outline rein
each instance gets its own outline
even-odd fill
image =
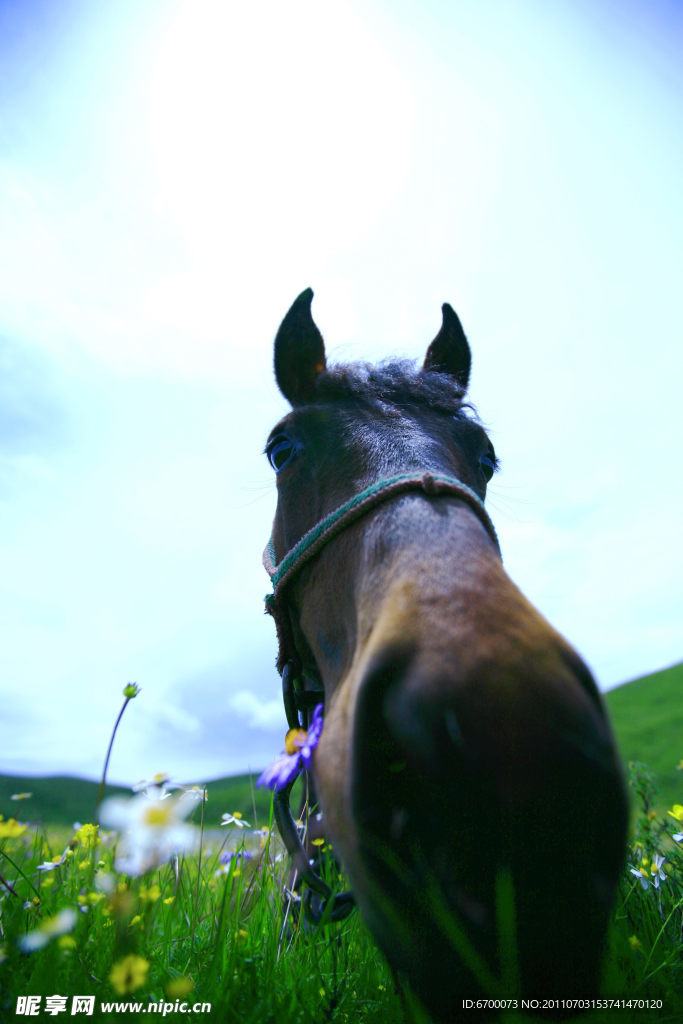
[[[372,484],[327,515],[302,537],[280,561],[276,564],[272,534],[263,556],[263,563],[270,577],[274,591],[265,598],[266,611],[275,619],[279,647],[277,665],[282,678],[283,698],[289,728],[306,728],[310,714],[315,705],[324,702],[324,691],[321,677],[317,669],[304,672],[294,641],[288,606],[284,597],[284,590],[293,577],[333,539],[349,526],[381,504],[399,495],[419,492],[430,498],[446,496],[462,499],[475,514],[488,533],[500,554],[500,546],[495,529],[482,500],[473,490],[454,477],[426,472],[421,474],[401,474]],[[297,871],[319,897],[315,908],[309,899],[308,912],[315,921],[343,919],[353,907],[353,896],[349,891],[333,895],[327,885],[312,867],[300,838],[290,807],[289,798],[296,776],[287,786],[274,792],[274,812],[280,833]]]

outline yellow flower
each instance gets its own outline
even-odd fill
[[[22,834],[26,830],[27,826],[26,824],[19,824],[15,819],[11,818],[6,821],[2,820],[0,815],[0,839],[5,838],[15,838]]]
[[[95,824],[85,824],[80,826],[74,835],[73,839],[87,849],[93,848],[99,841],[99,826]]]
[[[635,951],[641,948],[641,944],[640,941],[635,934],[629,937],[629,945],[631,949]]]
[[[68,935],[64,935],[59,938],[57,942],[57,946],[63,951],[68,952],[75,948],[77,944],[75,940],[72,936]]]
[[[666,812],[676,820],[683,823],[683,805],[679,804],[674,804],[672,809]]]
[[[163,900],[164,904],[169,905],[173,903],[175,899],[175,897],[173,896],[169,896],[171,897],[168,897]]]
[[[129,923],[129,927],[132,927],[136,925],[141,922],[142,918],[139,914],[133,917]]]
[[[160,898],[161,892],[159,885],[156,883],[148,887],[144,886],[140,887],[139,898],[144,902],[155,902]]]
[[[188,977],[180,976],[170,980],[165,987],[165,994],[171,1000],[184,998],[192,992],[194,988],[194,982]]]
[[[140,956],[129,954],[112,966],[109,976],[109,981],[118,995],[127,995],[144,985],[149,971],[149,962]]]
[[[104,898],[104,893],[100,892],[91,892],[87,893],[79,893],[78,897],[78,901],[81,906],[94,906],[101,900]]]

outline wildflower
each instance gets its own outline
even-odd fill
[[[655,854],[651,862],[644,858],[639,868],[630,868],[630,873],[639,879],[644,890],[648,889],[650,884],[658,890],[660,880],[666,880],[666,876],[662,869],[666,857]]]
[[[142,886],[139,891],[139,897],[142,902],[155,902],[161,897],[161,891],[159,885],[156,883],[148,887]]]
[[[63,935],[58,939],[57,944],[60,949],[65,952],[69,952],[76,948],[76,942],[74,938],[70,935]]]
[[[34,795],[30,792],[23,792],[19,793],[10,795],[10,799],[13,801],[22,801],[30,798]]]
[[[129,927],[133,927],[140,923],[142,919],[141,915],[137,914],[131,919],[129,923]]]
[[[22,834],[26,829],[28,825],[18,823],[15,819],[11,818],[6,822],[0,814],[0,839],[5,838],[15,838]]]
[[[636,951],[642,948],[641,943],[637,936],[635,934],[629,937],[629,945],[632,950]]]
[[[153,776],[152,780],[142,780],[132,787],[134,793],[143,792],[148,798],[158,800],[166,799],[170,795],[171,791],[181,788],[180,786],[171,782],[170,777],[167,773],[158,773]]]
[[[204,802],[208,801],[208,793],[205,786],[192,785],[194,786],[188,786],[182,787],[184,792],[190,796],[194,797],[197,802]]]
[[[221,826],[233,825],[240,829],[247,827],[251,827],[248,821],[245,820],[240,812],[237,811],[232,814],[226,813],[222,814]]]
[[[234,876],[239,874],[241,868],[246,861],[250,861],[254,859],[254,854],[250,851],[242,848],[236,851],[228,851],[221,855],[220,859],[221,867],[216,870],[215,875],[228,875],[232,871]]]
[[[72,908],[65,908],[53,917],[46,919],[40,927],[19,939],[19,948],[27,954],[43,947],[52,939],[66,934],[72,930],[77,920],[77,914]]]
[[[91,849],[95,847],[99,841],[99,826],[95,824],[82,824],[77,828],[73,837],[73,841],[81,844],[86,849]]]
[[[683,824],[683,805],[679,804],[674,804],[671,810],[670,809],[667,813],[677,821]]]
[[[194,982],[189,978],[185,976],[181,976],[169,980],[165,987],[165,994],[171,1000],[184,998],[192,992],[194,988]]]
[[[666,880],[666,876],[662,869],[663,864],[666,858],[662,856],[655,854],[652,861],[651,868],[651,874],[653,877],[653,886],[658,889],[660,880]]]
[[[309,770],[312,763],[313,752],[318,744],[323,730],[323,704],[318,704],[314,710],[311,725],[307,732],[301,729],[289,730],[285,740],[285,750],[262,772],[257,781],[257,786],[262,786],[275,790],[280,790],[287,786],[302,769]]]
[[[150,799],[143,793],[131,799],[111,798],[100,807],[100,818],[102,822],[116,828],[122,835],[122,846],[115,862],[116,870],[128,875],[140,875],[170,860],[173,855],[192,851],[197,845],[195,828],[183,821],[195,805],[195,799],[184,794],[177,798]]]
[[[109,976],[109,980],[112,986],[119,995],[126,995],[141,987],[145,983],[149,969],[149,962],[140,956],[129,954],[112,966]]]
[[[36,870],[45,872],[53,870],[62,865],[66,861],[68,852],[68,847],[61,856],[57,855],[50,860],[37,865]]]

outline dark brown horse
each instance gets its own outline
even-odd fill
[[[482,503],[497,462],[491,442],[466,399],[471,351],[454,310],[444,304],[443,324],[420,369],[403,363],[327,367],[323,340],[311,317],[311,290],[296,299],[275,337],[275,369],[278,386],[294,408],[271,432],[266,451],[277,474],[278,498],[272,541],[273,564],[291,566],[277,590],[279,629],[303,678],[323,680],[325,713],[323,734],[314,756],[314,775],[328,831],[343,863],[360,911],[390,963],[437,1020],[452,1021],[466,997],[489,996],[569,999],[597,994],[606,929],[624,854],[627,806],[621,770],[600,692],[580,656],[527,601],[503,570],[495,533]]]

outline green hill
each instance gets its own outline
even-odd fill
[[[658,780],[660,809],[667,809],[674,803],[683,803],[683,772],[676,768],[683,757],[683,663],[622,685],[605,694],[620,749],[625,762],[637,760],[648,765]],[[0,776],[0,815],[52,825],[71,826],[74,821],[86,822],[94,819],[99,783],[78,778],[62,776],[36,777]],[[255,776],[244,774],[213,780],[207,784],[208,800],[205,806],[205,822],[208,827],[218,826],[222,813],[239,811],[253,826],[267,824],[269,815],[270,793],[255,789]],[[108,786],[106,795],[132,795],[130,790],[120,786]],[[31,798],[22,802],[11,801],[10,795],[30,791]]]
[[[90,822],[95,820],[99,783],[79,778],[65,776],[25,777],[5,775],[0,777],[0,813],[6,818],[14,817],[24,821],[39,822],[48,825],[72,826],[75,821]],[[271,793],[254,789],[255,777],[247,774],[215,780],[207,784],[208,798],[205,808],[205,824],[209,827],[219,826],[222,813],[239,811],[253,825],[263,825],[268,823]],[[129,788],[108,784],[105,796],[125,795],[129,797],[133,795]],[[22,792],[31,793],[29,800],[11,801],[11,796]]]
[[[605,694],[620,749],[625,762],[637,760],[645,763],[655,773],[659,794],[658,806],[666,810],[674,803],[683,803],[683,771],[677,769],[683,758],[683,663],[621,685]]]

